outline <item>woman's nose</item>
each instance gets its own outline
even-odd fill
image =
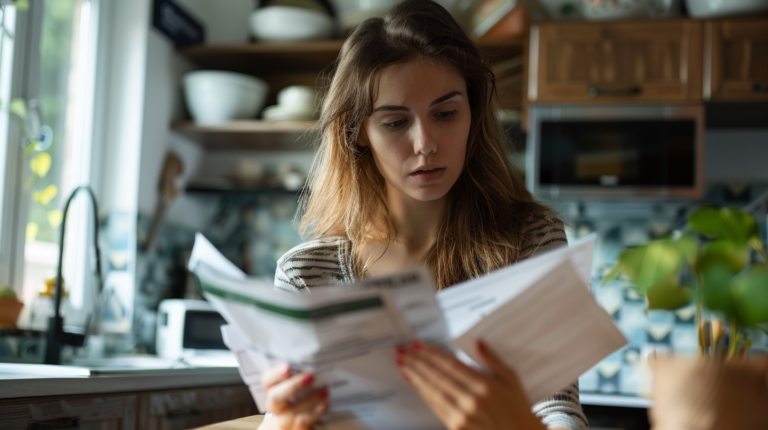
[[[414,138],[414,151],[415,155],[425,155],[435,153],[437,150],[437,141],[434,137],[434,133],[429,126],[424,124],[424,122],[420,122],[414,129],[415,133]]]

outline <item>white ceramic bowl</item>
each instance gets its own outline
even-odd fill
[[[196,123],[207,125],[217,124],[237,119],[245,119],[254,118],[265,104],[269,89],[268,85],[260,79],[247,75],[232,72],[220,71],[195,71],[185,75],[183,81],[187,105],[193,118]]]
[[[764,0],[739,0],[717,1],[693,0],[686,0],[686,4],[690,15],[695,18],[713,18],[741,14],[764,11],[768,10],[768,1]]]
[[[316,88],[310,86],[292,85],[294,86],[289,86],[279,91],[277,95],[278,104],[283,106],[302,107],[306,107],[314,110],[317,93]]]
[[[587,20],[612,20],[625,19],[637,17],[669,17],[678,15],[680,8],[681,0],[617,0],[614,2],[608,2],[596,3],[590,0],[582,0],[582,13]]]
[[[333,21],[328,14],[304,8],[285,6],[270,6],[258,9],[251,14],[250,22],[252,35],[260,41],[298,41],[303,40],[326,39],[331,38],[333,31]]]
[[[332,5],[337,13],[343,31],[348,31],[367,19],[373,17],[379,17],[385,15],[391,8],[397,4],[401,0],[330,0]]]

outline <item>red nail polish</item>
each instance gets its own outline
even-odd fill
[[[319,398],[322,399],[327,399],[329,396],[329,392],[328,388],[322,388],[318,393]]]
[[[477,347],[479,351],[480,352],[484,354],[488,351],[486,346],[484,342],[482,340],[478,340],[477,343]]]
[[[398,346],[394,349],[396,350],[396,354],[401,355],[405,355],[406,353],[406,352],[405,348],[401,346]]]
[[[404,361],[399,357],[398,356],[395,360],[396,364],[398,367],[402,367],[404,365]]]
[[[301,384],[304,385],[309,385],[313,383],[314,379],[314,375],[310,374],[306,375],[301,379]]]
[[[403,378],[407,383],[411,384],[411,380],[410,379],[405,373],[401,372],[401,374]]]
[[[422,346],[420,342],[416,341],[412,341],[411,346],[414,351],[421,351],[423,347]]]

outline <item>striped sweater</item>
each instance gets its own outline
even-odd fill
[[[355,279],[353,269],[354,259],[352,253],[352,244],[348,239],[341,237],[330,237],[307,242],[292,249],[279,259],[274,283],[276,289],[297,293],[306,292],[315,287],[353,283]],[[578,382],[574,383],[534,405],[532,411],[548,426],[560,426],[576,430],[585,430],[589,426],[580,406]],[[541,219],[531,220],[527,227],[527,241],[521,251],[521,260],[543,252],[567,244],[562,222],[552,215]]]

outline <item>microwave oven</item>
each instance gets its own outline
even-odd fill
[[[526,185],[533,194],[542,199],[554,199],[562,197],[608,197],[699,198],[703,191],[703,153],[704,109],[702,105],[537,105],[530,108],[530,127],[528,132],[525,171]]]
[[[158,310],[158,318],[156,336],[156,349],[157,355],[163,358],[176,359],[201,353],[218,352],[227,350],[221,331],[221,326],[227,324],[225,320],[208,302],[200,300],[167,299],[161,301]]]

